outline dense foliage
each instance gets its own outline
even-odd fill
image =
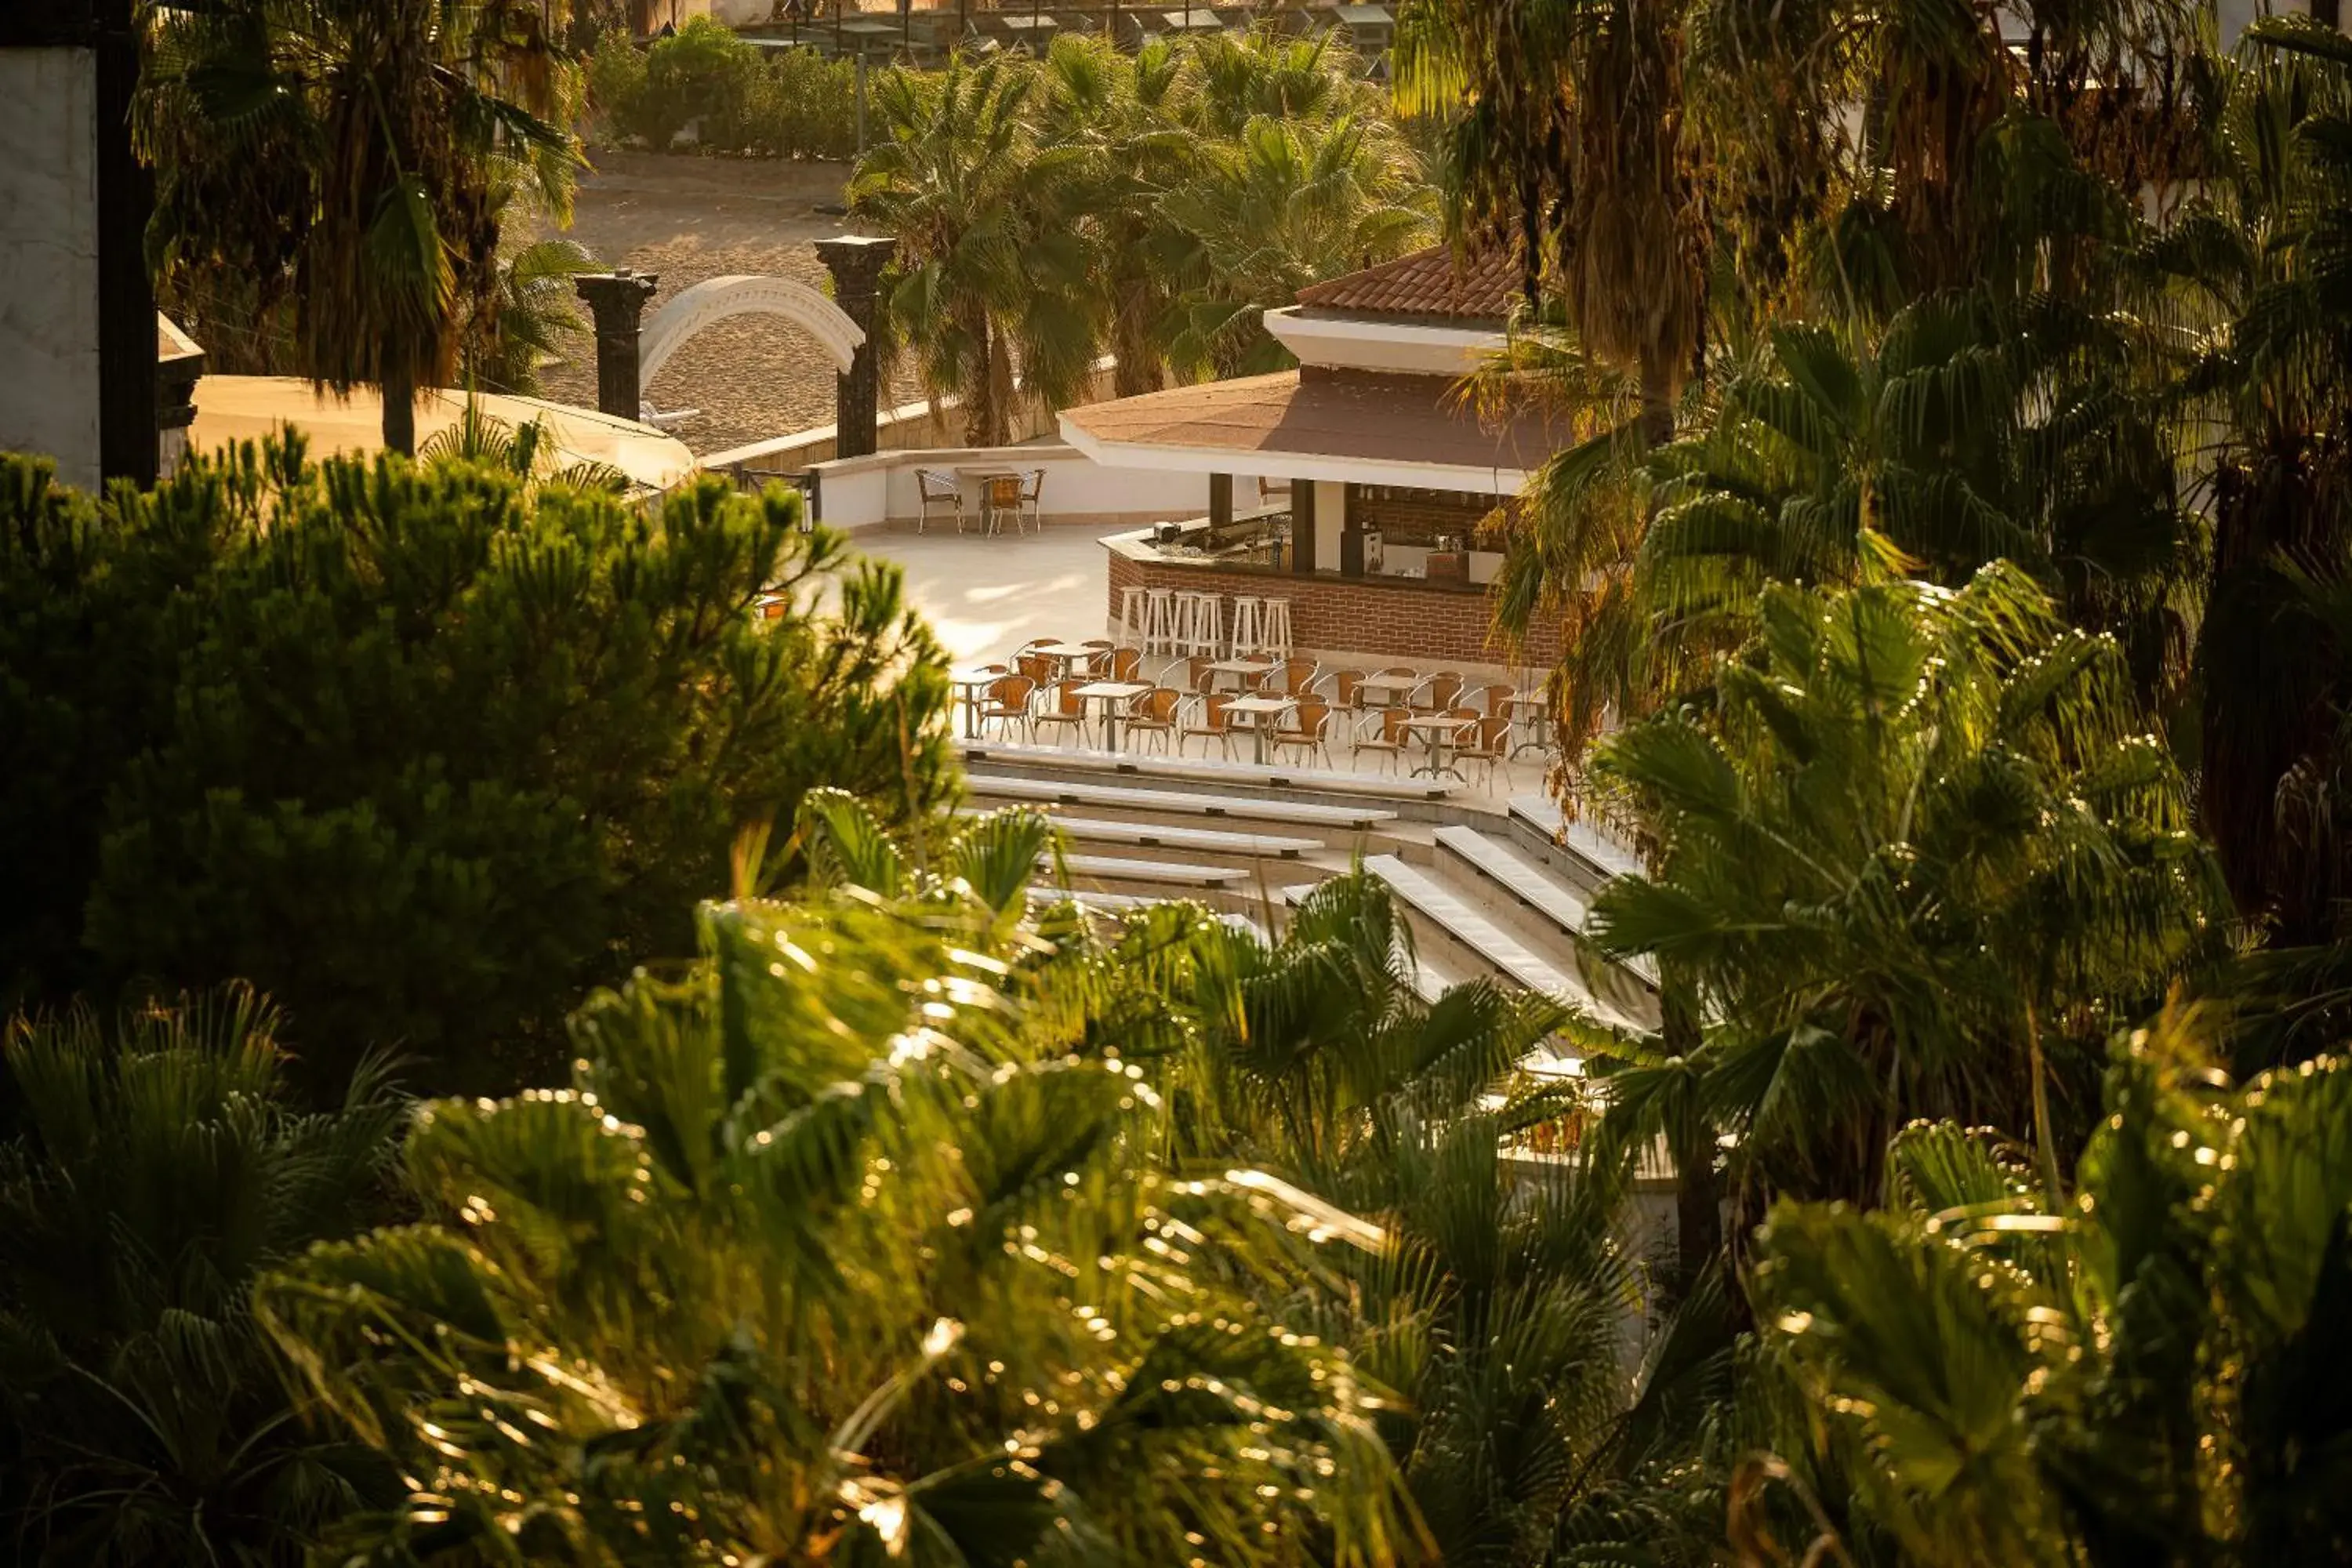
[[[1407,252],[1429,237],[1433,202],[1417,157],[1342,47],[1264,31],[1175,46],[1154,42],[1132,58],[1094,37],[1057,37],[1041,61],[1009,56],[954,59],[941,75],[893,71],[877,85],[877,144],[858,164],[850,187],[852,210],[898,237],[902,247],[889,297],[891,326],[934,390],[963,398],[970,439],[986,445],[1005,439],[1016,383],[1056,406],[1078,399],[1097,354],[1115,354],[1121,392],[1150,391],[1171,371],[1192,377],[1280,369],[1289,359],[1259,321],[1264,310],[1288,305],[1301,286]]]
[[[586,984],[689,945],[685,916],[698,890],[724,885],[736,837],[786,815],[813,784],[851,784],[898,818],[932,811],[947,788],[944,674],[935,645],[904,608],[895,568],[854,560],[837,534],[803,531],[795,497],[740,498],[710,479],[639,507],[604,489],[532,484],[504,466],[305,463],[297,448],[275,447],[192,465],[153,492],[90,500],[52,489],[37,464],[0,461],[0,856],[13,869],[0,937],[12,984],[36,995],[159,981],[174,987],[249,978],[284,1004],[306,1063],[329,1092],[364,1048],[399,1048],[424,1087],[508,1087],[561,1058],[557,1027]]]
[[[86,1010],[11,1022],[0,1040],[0,1101],[14,1109],[0,1151],[0,1545],[10,1562],[60,1564],[297,1563],[323,1528],[358,1506],[382,1506],[399,1492],[394,1468],[339,1431],[307,1419],[248,1308],[252,1280],[317,1241],[347,1238],[380,1215],[405,1108],[385,1090],[380,1064],[357,1070],[331,1110],[305,1114],[289,1091],[271,1009],[234,987],[196,1001],[136,1009],[110,1026]]]

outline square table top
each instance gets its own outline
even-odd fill
[[[1253,696],[1233,700],[1225,704],[1224,711],[1228,713],[1243,712],[1255,714],[1283,713],[1297,706],[1297,700],[1286,697]]]
[[[1217,673],[1241,674],[1256,674],[1267,672],[1276,668],[1276,660],[1242,658],[1213,662],[1206,668]]]
[[[1007,670],[987,670],[975,668],[953,671],[950,678],[952,685],[984,685],[1006,679],[1015,672]]]
[[[1150,683],[1115,681],[1097,681],[1078,688],[1076,695],[1085,699],[1121,700],[1139,696],[1155,689]]]
[[[1025,650],[1030,654],[1059,658],[1090,658],[1097,654],[1108,654],[1112,649],[1056,642],[1039,645]]]
[[[1405,725],[1407,729],[1458,731],[1462,729],[1475,727],[1481,721],[1475,718],[1460,718],[1439,714],[1413,716],[1408,719]]]

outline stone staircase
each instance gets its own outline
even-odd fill
[[[1048,810],[1064,826],[1061,864],[1070,892],[1088,906],[1112,911],[1155,900],[1190,898],[1263,929],[1276,928],[1313,887],[1360,859],[1391,888],[1412,931],[1426,990],[1476,976],[1561,997],[1609,1028],[1646,1033],[1657,1021],[1654,981],[1639,970],[1606,963],[1580,951],[1579,937],[1595,889],[1633,864],[1620,848],[1581,825],[1566,832],[1548,800],[1522,797],[1501,812],[1492,801],[1439,784],[1346,774],[1254,770],[1238,764],[1159,758],[1149,770],[1123,766],[1107,754],[976,746],[966,761],[972,810],[1026,804]]]

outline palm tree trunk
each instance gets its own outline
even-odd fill
[[[984,312],[975,311],[966,329],[982,346],[979,374],[962,390],[965,400],[965,441],[971,447],[988,447],[1000,444],[992,435],[997,420],[994,400],[993,367],[996,349],[993,332]]]
[[[1011,426],[1016,398],[1009,343],[1002,332],[992,333],[987,375],[990,384],[992,426],[990,446],[1007,445],[1012,439]]]
[[[1675,424],[1673,388],[1674,365],[1664,355],[1645,351],[1640,363],[1643,431],[1645,441],[1652,447],[1664,446],[1674,438]]]
[[[382,435],[385,449],[413,458],[415,450],[415,378],[397,352],[386,356],[387,363],[381,384],[383,412]]]
[[[1721,1191],[1716,1166],[1717,1152],[1714,1123],[1696,1102],[1680,1107],[1667,1121],[1667,1142],[1675,1170],[1676,1267],[1670,1296],[1680,1300],[1722,1255]],[[1701,1046],[1699,1016],[1688,977],[1675,965],[1661,963],[1662,1031],[1667,1054],[1689,1060]]]

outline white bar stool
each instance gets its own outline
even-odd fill
[[[1147,652],[1168,654],[1175,651],[1174,625],[1175,590],[1157,586],[1147,591],[1143,628],[1144,647]]]
[[[1267,598],[1260,601],[1262,621],[1260,634],[1262,650],[1282,659],[1290,658],[1293,650],[1289,600],[1286,598]]]
[[[1217,657],[1222,649],[1222,605],[1220,596],[1213,593],[1183,592],[1176,595],[1177,652],[1187,657]]]
[[[1119,645],[1139,647],[1151,652],[1148,641],[1149,605],[1150,589],[1130,585],[1121,589],[1119,612],[1114,636]]]
[[[1233,624],[1229,649],[1230,657],[1237,658],[1258,652],[1263,645],[1265,601],[1260,597],[1237,595],[1233,598]]]

